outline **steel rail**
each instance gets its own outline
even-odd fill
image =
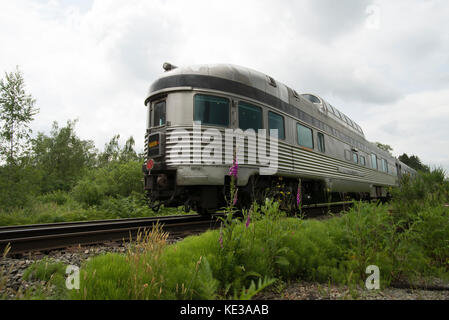
[[[45,224],[39,224],[15,226],[6,226],[0,227],[0,253],[3,252],[8,245],[11,247],[9,252],[13,254],[34,251],[44,251],[63,248],[70,246],[77,245],[95,244],[110,241],[129,241],[136,237],[139,231],[150,228],[157,223],[163,225],[163,229],[173,235],[193,230],[203,230],[219,227],[218,217],[224,214],[213,214],[209,216],[196,215],[171,216],[140,218],[133,218],[109,220],[99,220],[76,222],[68,222]],[[336,203],[327,203],[302,206],[302,212],[306,218],[311,218],[322,215],[325,215],[330,212],[336,213],[351,206],[353,202],[340,202]]]
[[[10,253],[21,253],[30,251],[58,249],[73,245],[84,244],[93,244],[108,241],[127,241],[136,237],[139,230],[148,229],[157,223],[162,224],[165,231],[176,233],[196,228],[203,229],[218,227],[217,219],[218,215],[212,215],[208,217],[204,217],[197,215],[186,215],[184,216],[175,216],[125,219],[115,220],[103,220],[35,225],[26,225],[20,226],[0,227],[0,252],[4,251],[7,245],[11,245]]]

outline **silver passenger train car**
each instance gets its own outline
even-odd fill
[[[153,206],[158,207],[162,202],[167,206],[187,205],[202,213],[223,206],[229,182],[229,167],[236,156],[239,164],[237,185],[239,189],[239,203],[251,202],[265,196],[264,190],[274,190],[272,185],[280,179],[287,190],[294,195],[300,180],[303,204],[316,203],[340,199],[345,193],[360,198],[384,198],[388,196],[388,188],[399,184],[401,175],[408,174],[414,175],[415,171],[366,139],[360,126],[325,100],[315,94],[305,93],[301,94],[265,74],[246,68],[230,64],[202,65],[179,68],[167,63],[163,65],[165,72],[151,85],[145,101],[147,125],[145,140],[145,163],[143,167],[145,188]],[[259,147],[266,143],[266,155],[274,155],[270,145],[276,145],[276,170],[268,174],[261,174],[260,168],[269,166],[267,161],[263,162]],[[266,136],[258,135],[260,129],[267,129]],[[269,136],[273,129],[277,129],[277,135]],[[243,139],[238,138],[243,132]]]

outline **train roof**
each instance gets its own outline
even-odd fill
[[[174,66],[168,63],[164,63],[165,72],[161,75],[157,81],[173,76],[180,75],[197,75],[215,77],[238,82],[251,87],[258,89],[283,101],[289,104],[289,89],[299,99],[299,96],[295,90],[288,87],[284,84],[275,80],[270,76],[255,70],[249,68],[231,64],[203,64],[180,67]],[[355,133],[364,137],[363,129],[351,119],[338,110],[325,100],[317,95],[309,93],[304,93],[300,95],[307,101],[311,103],[322,113],[328,116]],[[150,97],[157,89],[153,84],[150,89],[147,97]]]
[[[322,98],[314,94],[308,93],[304,93],[306,94],[301,94],[302,96],[314,104],[318,106],[319,110],[345,126],[363,136],[364,136],[363,130],[358,124],[343,113],[333,106],[328,102]]]

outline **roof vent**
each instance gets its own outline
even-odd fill
[[[169,71],[177,68],[177,66],[171,64],[171,63],[166,62],[163,64],[163,68],[165,71]]]

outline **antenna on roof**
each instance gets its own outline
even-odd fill
[[[163,64],[163,68],[165,71],[169,71],[174,69],[178,67],[177,66],[170,64],[172,63],[166,62]]]

